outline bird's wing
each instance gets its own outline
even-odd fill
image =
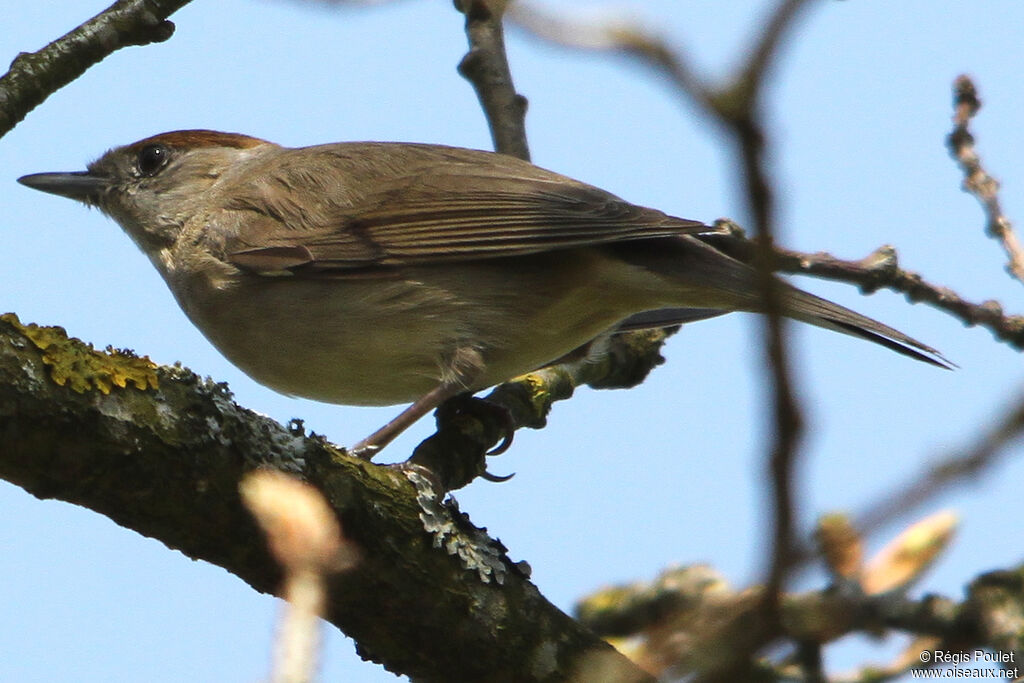
[[[387,149],[386,143],[362,143],[358,162],[345,177],[362,172],[355,184],[337,186],[297,169],[278,174],[273,183],[246,193],[236,193],[230,208],[250,212],[225,250],[225,259],[242,269],[265,274],[299,273],[341,276],[397,266],[496,258],[620,241],[705,232],[710,229],[699,222],[675,218],[656,210],[636,206],[602,190],[503,155],[429,146],[413,146],[421,154],[410,161],[408,169],[373,163],[371,157]],[[294,193],[275,191],[275,187],[294,187],[303,184],[304,195],[323,198],[313,206],[297,206],[287,198]]]

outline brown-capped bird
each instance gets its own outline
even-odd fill
[[[753,269],[701,241],[708,226],[629,203],[603,190],[501,154],[434,145],[366,142],[290,148],[240,134],[194,130],[166,133],[111,150],[82,172],[32,174],[19,179],[24,185],[96,206],[118,222],[156,266],[187,316],[226,357],[254,379],[282,393],[333,403],[371,405],[415,402],[390,423],[359,443],[355,450],[371,456],[415,420],[457,393],[482,389],[550,363],[607,332],[622,328],[657,327],[736,310],[757,312],[762,305]],[[944,359],[933,349],[888,326],[785,284],[782,310],[787,317],[871,340],[917,359],[944,367]]]

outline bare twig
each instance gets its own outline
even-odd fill
[[[1024,394],[1011,401],[1013,408],[1003,415],[972,444],[961,451],[948,456],[927,468],[922,474],[895,488],[872,504],[859,517],[855,525],[865,533],[869,533],[894,519],[920,507],[939,493],[948,491],[951,485],[971,479],[992,468],[1007,452],[1007,447],[1024,433]]]
[[[753,262],[758,266],[765,319],[766,368],[769,375],[774,440],[768,452],[773,494],[773,548],[768,570],[765,610],[769,621],[779,617],[778,598],[791,558],[794,541],[793,525],[795,504],[792,491],[792,472],[802,428],[801,412],[793,386],[784,337],[784,322],[777,283],[773,278],[774,192],[765,164],[765,135],[761,120],[761,85],[776,56],[778,46],[808,0],[784,0],[777,5],[748,60],[728,86],[716,90],[704,84],[682,54],[653,33],[635,25],[612,23],[584,25],[565,19],[558,19],[518,2],[510,15],[524,28],[543,38],[573,47],[616,52],[638,58],[642,64],[667,77],[680,97],[696,103],[735,138],[739,152],[737,162],[758,240]]]
[[[1019,281],[1024,282],[1024,249],[1018,239],[1008,218],[1003,213],[998,196],[999,182],[986,172],[975,149],[973,136],[967,126],[980,109],[981,103],[974,83],[967,75],[961,75],[954,82],[954,128],[946,140],[950,153],[957,161],[964,175],[963,189],[976,197],[983,208],[986,216],[986,231],[989,236],[1000,240],[1008,258],[1007,271]]]
[[[516,92],[513,84],[505,50],[502,21],[506,0],[456,0],[455,5],[466,17],[466,31],[470,47],[459,66],[459,72],[472,83],[485,113],[491,132],[496,151],[529,160],[530,156],[525,131],[526,98]]]
[[[766,367],[771,387],[774,440],[770,448],[769,467],[772,482],[773,544],[765,585],[764,600],[765,622],[772,623],[781,618],[780,602],[785,579],[792,562],[795,539],[794,523],[796,503],[793,492],[793,474],[802,427],[801,411],[795,392],[784,334],[785,324],[782,314],[780,285],[773,277],[774,221],[774,191],[769,173],[765,165],[765,133],[762,123],[760,95],[764,78],[772,63],[783,36],[794,24],[800,10],[808,0],[784,0],[776,8],[746,66],[729,87],[718,92],[710,99],[711,113],[733,133],[739,144],[747,207],[754,222],[759,252],[754,260],[760,274],[761,292],[765,314]]]
[[[789,30],[793,28],[801,10],[809,4],[808,0],[781,0],[769,19],[746,63],[729,87],[716,93],[710,98],[709,103],[716,115],[727,121],[732,120],[735,125],[737,119],[747,118],[752,110],[751,106],[759,106],[760,92],[784,38]]]
[[[677,93],[685,95],[707,106],[711,94],[677,48],[672,47],[662,38],[646,27],[622,20],[593,22],[584,22],[558,14],[545,11],[537,6],[520,0],[510,6],[506,15],[509,20],[532,35],[551,42],[576,49],[613,52],[637,58],[641,63],[656,70],[673,84]]]
[[[4,135],[50,95],[83,74],[87,69],[115,51],[124,47],[166,41],[174,33],[174,25],[166,18],[191,0],[119,0],[107,9],[64,36],[54,41],[38,52],[18,54],[8,71],[0,80],[0,136]]]

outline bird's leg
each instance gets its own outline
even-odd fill
[[[420,398],[381,428],[355,445],[350,452],[359,457],[369,460],[400,434],[426,414],[439,406],[445,401],[465,391],[480,375],[484,368],[484,360],[480,351],[473,347],[460,345],[444,355],[441,364],[441,380],[439,385]]]
[[[350,453],[363,459],[370,460],[381,450],[400,434],[426,414],[437,408],[440,404],[465,390],[464,385],[458,382],[443,382],[409,406],[393,419],[351,448]]]

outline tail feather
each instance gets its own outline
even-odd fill
[[[929,347],[922,345],[927,351],[921,351],[875,332],[853,324],[840,321],[833,321],[843,332],[875,343],[908,357],[945,369],[955,369],[956,364],[943,357],[940,353]]]
[[[648,326],[666,326],[736,310],[763,312],[763,304],[756,271],[748,265],[691,236],[648,240],[617,246],[617,255],[626,261],[671,280],[673,295],[666,308],[633,316],[623,323],[626,329]],[[957,367],[935,349],[887,325],[782,282],[782,312],[786,317],[867,340],[917,360],[948,369]],[[694,315],[694,308],[707,310],[706,316]]]
[[[951,369],[957,366],[947,359],[937,350],[885,324],[829,301],[787,285],[784,300],[785,316],[820,327],[840,332],[867,340],[909,357],[945,369]]]

